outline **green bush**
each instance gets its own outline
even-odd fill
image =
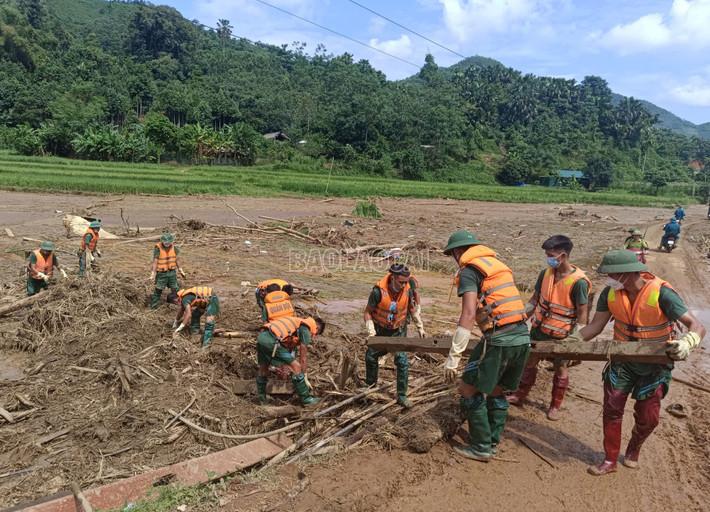
[[[367,200],[369,201],[360,201],[357,203],[353,212],[354,215],[359,217],[372,218],[378,219],[382,218],[382,214],[377,206],[374,202]]]

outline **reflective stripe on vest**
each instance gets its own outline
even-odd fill
[[[376,285],[380,290],[381,294],[381,298],[376,308],[370,312],[374,322],[381,327],[391,330],[399,329],[406,321],[410,306],[410,300],[409,293],[411,288],[409,282],[406,283],[396,298],[392,298],[389,292],[389,280],[391,274],[386,274]]]
[[[191,308],[196,309],[198,308],[205,309],[209,303],[210,298],[213,296],[213,289],[210,287],[191,287],[193,288],[179,290],[177,293],[181,301],[186,295],[194,295],[195,299],[190,304]]]
[[[157,266],[156,268],[157,272],[163,272],[177,269],[177,256],[174,244],[167,249],[164,248],[161,243],[157,243],[155,247],[159,249],[160,253],[157,259]]]
[[[285,317],[266,323],[263,327],[271,332],[274,337],[285,347],[289,350],[293,350],[300,342],[297,333],[300,326],[305,324],[309,329],[313,337],[317,332],[317,325],[313,318]]]
[[[476,313],[476,321],[483,332],[503,326],[520,322],[525,319],[525,306],[515,283],[512,272],[507,266],[498,259],[496,253],[491,249],[480,244],[469,248],[459,259],[460,269],[469,266],[476,268],[484,277],[478,296],[478,305]],[[456,285],[458,286],[460,276],[456,276]]]
[[[282,291],[275,291],[267,294],[264,298],[264,304],[267,314],[267,319],[269,322],[283,317],[295,316],[295,310],[288,294]]]
[[[575,267],[573,272],[555,282],[555,270],[549,267],[545,272],[532,324],[545,334],[553,338],[561,339],[567,336],[573,329],[577,322],[576,308],[572,296],[572,290],[578,281],[585,280],[591,291],[591,283],[582,270]]]
[[[614,339],[618,341],[666,341],[671,338],[672,328],[672,323],[660,308],[659,300],[662,287],[672,288],[668,283],[649,273],[642,273],[642,277],[648,281],[637,296],[635,302],[631,304],[628,294],[625,290],[616,290],[610,289],[607,299],[609,310],[614,319]]]
[[[53,260],[53,253],[49,254],[45,260],[39,249],[32,251],[36,258],[36,263],[31,265],[31,270],[30,274],[32,278],[36,279],[40,279],[38,273],[43,273],[49,277],[53,276],[53,269],[54,265]]]
[[[96,248],[99,237],[99,232],[91,228],[88,228],[83,237],[81,243],[81,250],[84,251],[88,248],[90,252],[94,252]],[[90,234],[92,238],[87,247],[86,243],[86,234]]]

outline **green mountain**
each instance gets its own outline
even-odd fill
[[[671,112],[645,100],[639,100],[643,106],[649,113],[658,117],[658,124],[663,128],[669,129],[674,132],[688,136],[694,136],[710,140],[710,122],[698,125],[683,119],[677,116]],[[625,96],[614,94],[614,101],[618,104]]]
[[[655,129],[649,106],[634,99],[615,97],[602,77],[588,76],[582,82],[523,74],[492,59],[476,56],[444,69],[429,55],[418,74],[406,80],[390,81],[366,60],[355,60],[351,54],[333,55],[322,47],[311,49],[302,44],[275,46],[233,38],[229,20],[219,20],[215,30],[184,18],[176,9],[140,1],[69,0],[0,0],[0,143],[27,154],[52,154],[84,158],[134,161],[172,159],[180,161],[253,163],[256,159],[322,167],[321,161],[335,159],[349,172],[399,176],[410,179],[517,183],[529,182],[562,168],[581,168],[597,162],[606,174],[595,183],[643,179],[650,162],[666,175],[688,180],[687,161],[708,159],[710,143]],[[265,143],[260,134],[284,131],[292,141],[307,141],[306,145]]]

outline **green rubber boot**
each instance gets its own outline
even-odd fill
[[[263,405],[267,404],[269,401],[267,394],[267,388],[268,378],[263,376],[258,375],[256,378],[257,395],[259,403]]]
[[[460,405],[465,417],[468,421],[469,433],[469,447],[455,447],[454,449],[458,454],[470,459],[488,463],[492,456],[491,451],[491,431],[488,419],[488,411],[486,405],[486,400],[481,393],[469,398],[461,398]]]
[[[394,362],[397,369],[396,379],[397,389],[397,403],[405,409],[409,409],[413,407],[412,402],[407,398],[408,384],[408,374],[409,364],[407,354],[403,352],[396,353]]]
[[[309,406],[317,404],[320,400],[310,395],[310,391],[305,381],[304,373],[300,373],[298,374],[293,374],[291,378],[296,392],[300,398],[303,405],[305,406]]]
[[[206,347],[210,344],[213,334],[215,323],[213,322],[206,322],[203,334],[202,341],[202,347]]]
[[[365,382],[368,386],[372,386],[378,382],[379,364],[379,360],[380,354],[376,351],[370,348],[368,348],[365,355],[365,359],[366,375]]]
[[[491,454],[496,455],[498,450],[498,446],[500,442],[500,438],[505,425],[508,414],[509,404],[505,396],[488,397],[487,399],[488,421],[490,426],[491,434]]]
[[[160,303],[160,299],[162,294],[162,290],[155,288],[151,296],[150,301],[150,309],[157,309]]]

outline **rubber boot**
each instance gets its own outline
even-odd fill
[[[605,383],[604,388],[603,417],[603,426],[605,459],[601,464],[588,466],[588,473],[596,476],[600,476],[611,473],[616,471],[618,458],[621,444],[622,423],[625,405],[628,395],[619,390],[615,390],[609,383]]]
[[[522,406],[526,400],[531,389],[535,384],[538,372],[537,366],[532,367],[526,367],[524,370],[517,390],[506,398],[510,405]]]
[[[407,398],[408,384],[408,377],[409,363],[407,354],[403,352],[400,352],[395,354],[395,365],[397,369],[396,379],[397,389],[397,403],[405,409],[410,409],[413,405],[411,401]]]
[[[560,409],[567,389],[569,384],[569,377],[559,377],[558,375],[554,375],[553,379],[552,396],[550,405],[547,414],[547,419],[554,421],[560,420]]]
[[[159,305],[161,296],[162,294],[162,290],[157,288],[155,288],[151,296],[150,303],[150,309],[157,309]]]
[[[205,326],[202,338],[202,347],[208,347],[212,339],[215,323],[211,321],[205,323]]]
[[[293,374],[291,378],[296,392],[300,398],[303,405],[305,406],[309,406],[317,404],[320,400],[317,398],[311,396],[310,391],[305,381],[304,373],[300,373],[298,374]]]
[[[267,390],[268,377],[257,375],[256,379],[257,395],[259,403],[263,405],[267,404],[269,401],[266,390]]]
[[[469,398],[461,398],[460,403],[462,411],[468,422],[469,432],[469,447],[455,447],[454,450],[458,454],[470,459],[484,462],[488,462],[491,458],[491,430],[488,418],[488,411],[485,398],[481,393]]]
[[[497,454],[500,438],[505,425],[508,414],[509,404],[505,396],[489,396],[487,399],[487,405],[488,421],[490,426],[491,436],[491,454],[493,455]]]
[[[653,431],[659,423],[661,402],[664,393],[663,386],[659,386],[655,393],[645,400],[637,400],[634,407],[635,411],[634,414],[635,422],[631,438],[626,449],[624,458],[622,462],[624,466],[635,469],[639,466],[638,462],[640,453],[641,446]]]
[[[379,364],[379,353],[369,347],[366,352],[365,357],[366,376],[365,381],[368,386],[372,386],[378,382]]]

